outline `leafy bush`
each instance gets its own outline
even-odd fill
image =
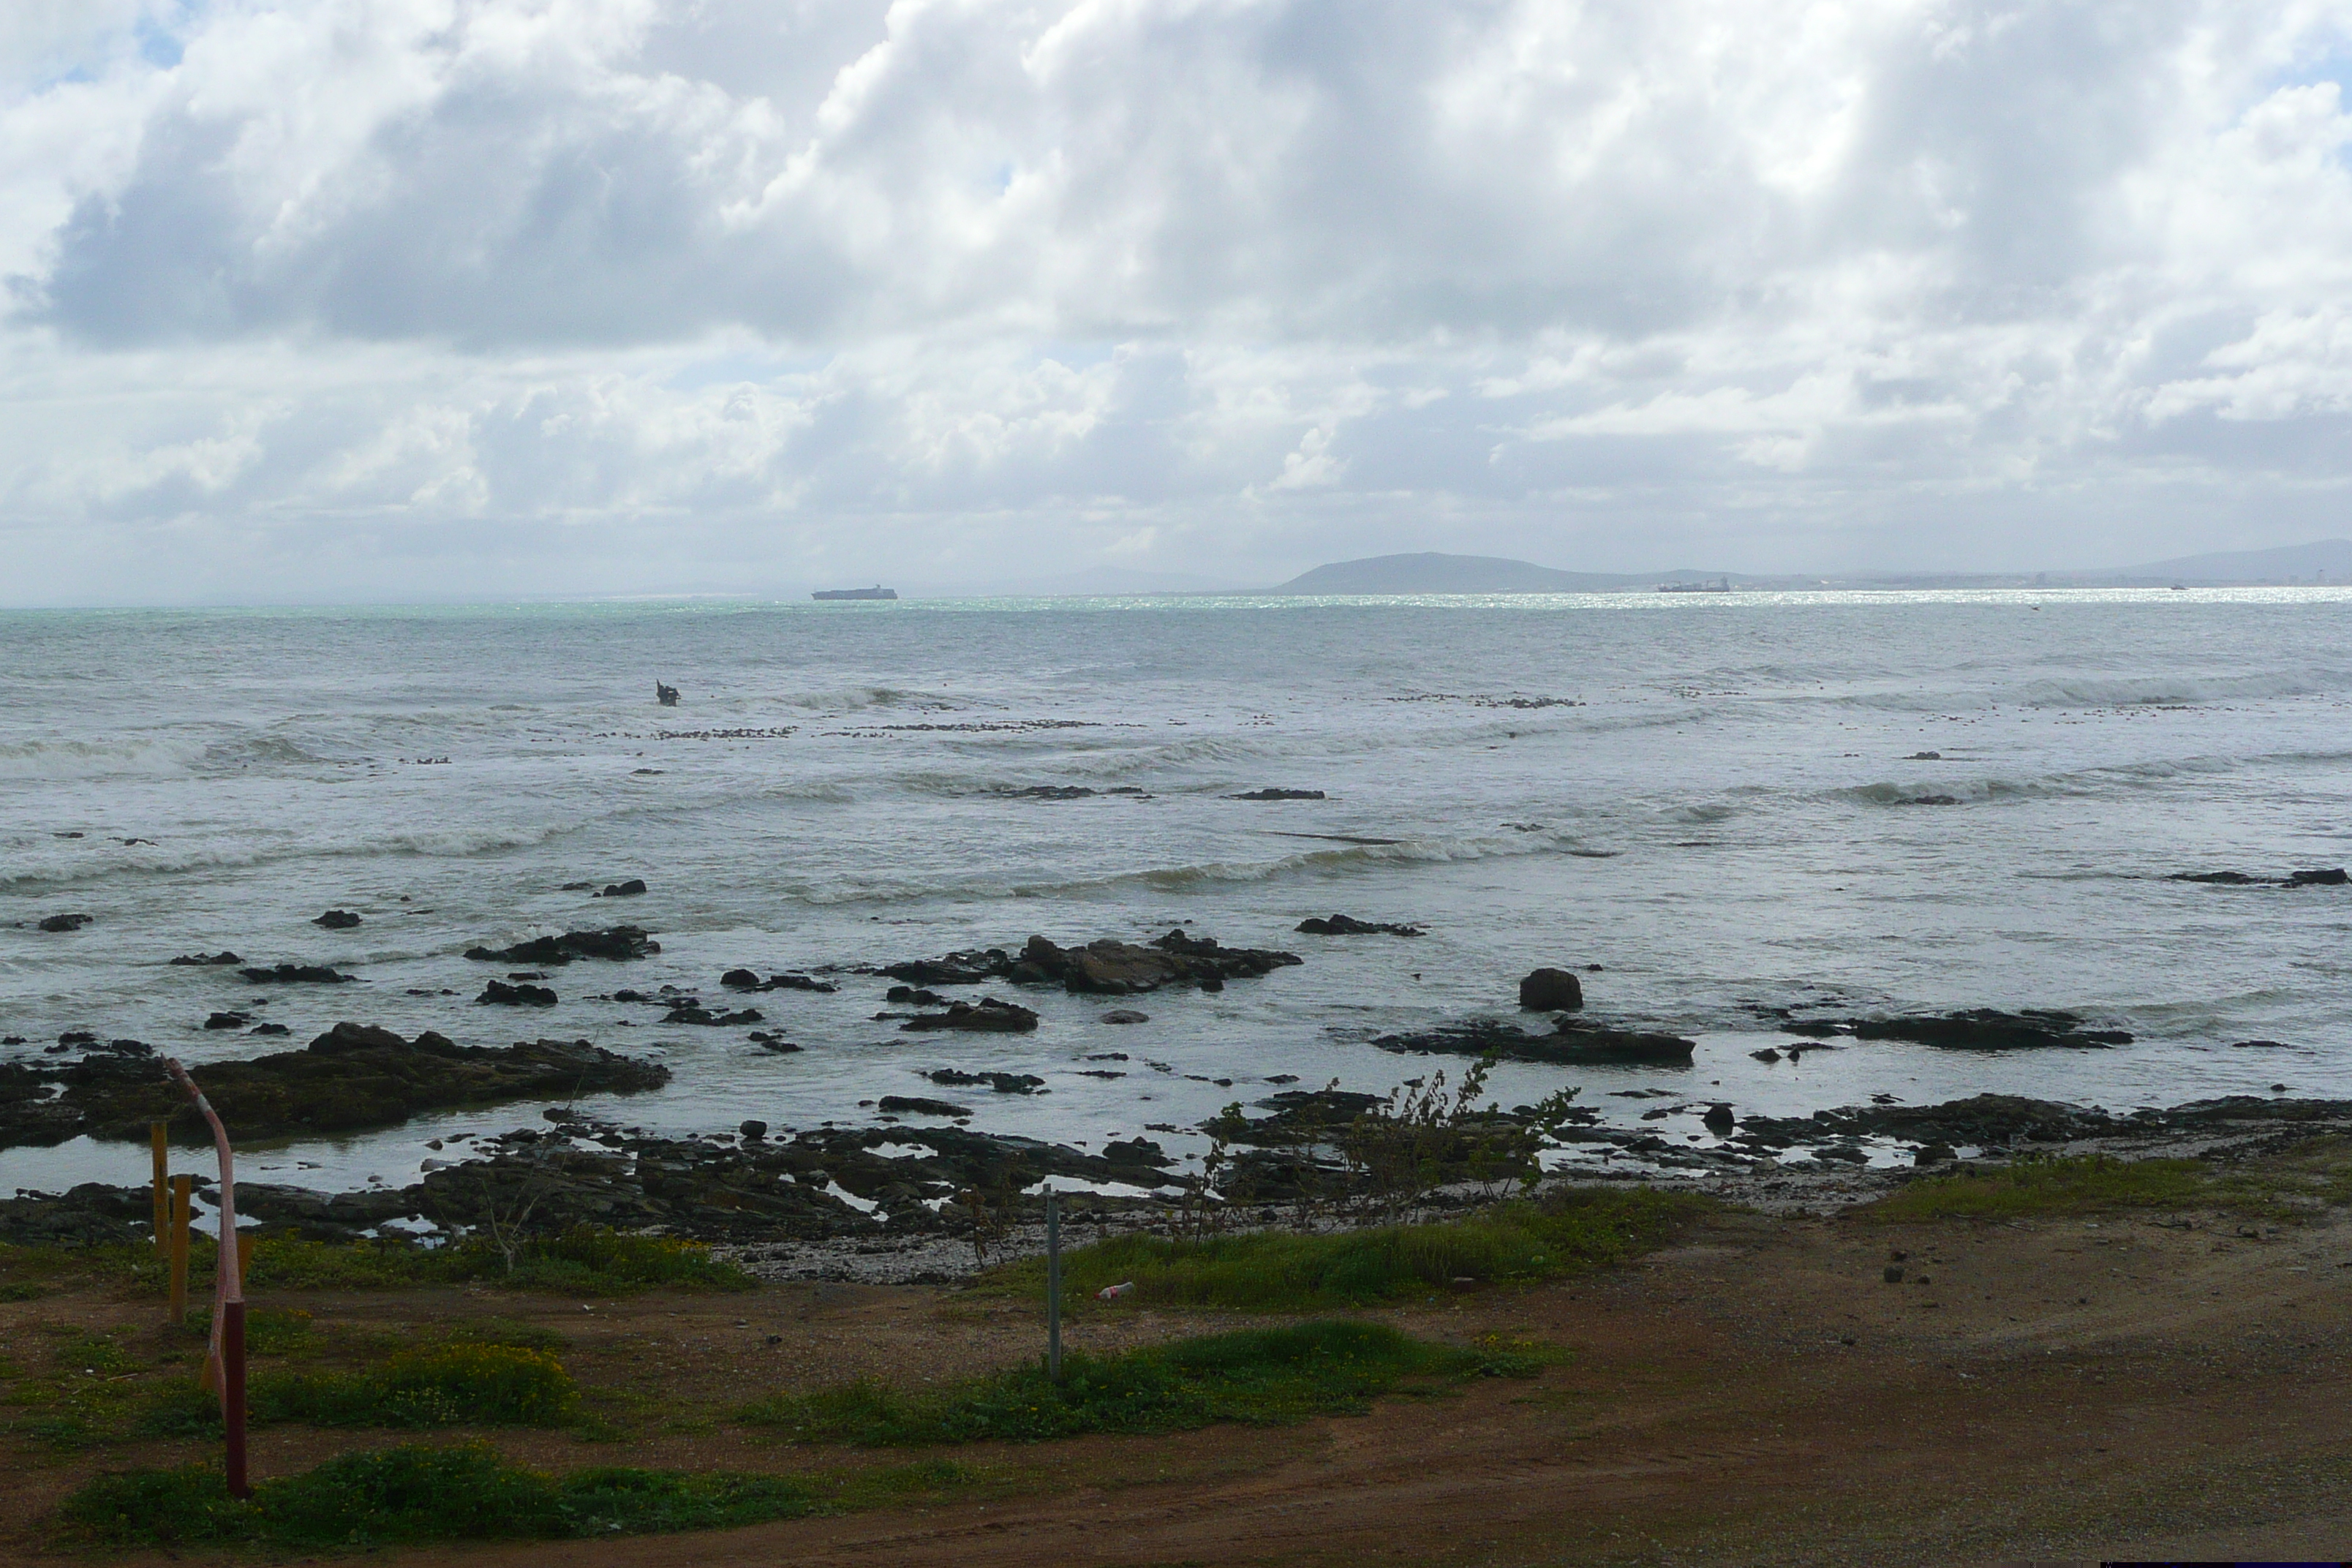
[[[1064,1254],[1063,1278],[1072,1305],[1087,1310],[1092,1293],[1111,1283],[1135,1283],[1121,1303],[1264,1311],[1312,1310],[1397,1299],[1467,1279],[1481,1282],[1528,1280],[1624,1260],[1660,1245],[1676,1222],[1705,1205],[1697,1199],[1643,1191],[1563,1192],[1541,1203],[1511,1203],[1458,1220],[1318,1235],[1263,1232],[1190,1239],[1136,1235],[1112,1237]],[[1038,1293],[1044,1286],[1045,1261],[1031,1258],[987,1275],[987,1284],[1013,1292]]]
[[[76,1544],[115,1548],[256,1545],[295,1551],[487,1539],[563,1539],[722,1528],[840,1510],[883,1500],[969,1484],[971,1472],[935,1464],[845,1479],[599,1468],[555,1477],[513,1465],[486,1443],[445,1448],[409,1446],[333,1459],[305,1474],[259,1484],[249,1502],[229,1499],[220,1471],[205,1466],[131,1471],[99,1477],[68,1498],[55,1518],[62,1534]]]
[[[1224,1421],[1275,1425],[1322,1414],[1360,1411],[1370,1398],[1411,1381],[1486,1375],[1532,1375],[1540,1363],[1520,1352],[1441,1346],[1413,1339],[1382,1324],[1326,1321],[1212,1336],[1100,1358],[1069,1355],[1059,1384],[1034,1363],[929,1391],[905,1393],[868,1381],[801,1395],[781,1395],[752,1405],[740,1416],[752,1424],[780,1427],[799,1441],[892,1446],[997,1440],[1033,1441],[1093,1433],[1149,1433],[1192,1429]]]

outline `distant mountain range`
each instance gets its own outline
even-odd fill
[[[1300,595],[1433,594],[1585,593],[1654,589],[1664,584],[1727,582],[1737,588],[1774,589],[1872,587],[2162,585],[2181,583],[2216,584],[2352,583],[2352,541],[2335,540],[2267,550],[2205,553],[2115,570],[1996,574],[1761,574],[1676,569],[1651,574],[1603,574],[1560,571],[1514,559],[1426,552],[1386,555],[1320,565],[1267,592]]]

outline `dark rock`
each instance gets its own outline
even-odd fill
[[[1583,1005],[1581,984],[1577,975],[1564,969],[1546,967],[1535,970],[1522,979],[1518,987],[1519,1004],[1522,1008],[1541,1011],[1580,1010]]]
[[[550,988],[528,984],[509,984],[495,979],[489,981],[477,999],[478,1003],[516,1005],[551,1006],[557,1005],[560,997]]]
[[[1849,1032],[1848,1026],[1834,1021],[1815,1019],[1811,1020],[1791,1020],[1779,1025],[1780,1032],[1803,1037],[1821,1039],[1832,1038]]]
[[[758,1141],[765,1139],[768,1130],[768,1124],[762,1121],[754,1119],[742,1121],[738,1130],[741,1137],[748,1141]]]
[[[1948,1143],[1930,1142],[1922,1145],[1914,1152],[1914,1163],[1917,1165],[1927,1165],[1952,1163],[1957,1159],[1957,1151]]]
[[[46,917],[37,921],[37,929],[45,932],[70,932],[92,922],[94,917],[85,913],[69,913]]]
[[[883,1112],[896,1114],[918,1114],[946,1117],[969,1118],[972,1113],[969,1108],[940,1100],[918,1097],[886,1095],[879,1099],[878,1107]]]
[[[901,985],[890,986],[886,993],[886,1001],[895,1004],[937,1006],[948,1005],[948,999],[927,988]]]
[[[836,984],[800,973],[772,973],[762,988],[768,990],[795,990],[822,994],[835,994],[838,989]]]
[[[1180,928],[1143,946],[1105,938],[1075,949],[1063,949],[1042,936],[1031,936],[1009,976],[1021,984],[1062,984],[1069,993],[1102,994],[1140,994],[1175,984],[1192,984],[1204,990],[1220,990],[1226,979],[1261,976],[1276,968],[1303,963],[1297,955],[1275,951],[1222,947],[1213,938],[1190,936]]]
[[[647,892],[647,886],[642,879],[630,879],[615,884],[608,884],[595,896],[603,898],[616,898],[640,896]]]
[[[2084,1029],[2080,1016],[2054,1010],[2028,1009],[2014,1013],[1979,1008],[1946,1014],[1849,1020],[1846,1026],[1856,1038],[1899,1040],[1953,1049],[1992,1050],[2063,1047],[2094,1048],[2130,1044],[2135,1037],[2121,1030]]]
[[[461,1047],[430,1030],[410,1041],[380,1028],[342,1022],[303,1049],[246,1060],[201,1064],[190,1070],[236,1139],[244,1142],[348,1131],[394,1124],[419,1111],[539,1099],[656,1089],[669,1079],[669,1069],[577,1042],[540,1041],[506,1047]],[[206,1142],[210,1134],[181,1092],[151,1060],[127,1053],[46,1068],[0,1063],[0,1144],[49,1144],[78,1134],[144,1142],[151,1121],[167,1120],[181,1141]]]
[[[2238,886],[2252,885],[2272,880],[2232,870],[2202,873],[2180,872],[2171,874],[2168,879],[2188,882],[2217,885]]]
[[[1782,1053],[1777,1049],[1769,1047],[1749,1053],[1752,1058],[1769,1063],[1777,1063],[1782,1059]]]
[[[678,706],[680,696],[678,689],[657,680],[656,685],[656,699],[658,706],[674,707]]]
[[[266,1022],[257,1025],[246,1032],[252,1037],[282,1037],[290,1035],[291,1031],[288,1026],[270,1022]]]
[[[255,984],[334,984],[353,982],[356,976],[341,973],[327,965],[308,965],[282,963],[271,967],[245,967],[238,972],[243,979]]]
[[[960,1001],[952,1004],[946,1013],[920,1016],[902,1024],[901,1032],[919,1032],[946,1029],[992,1032],[1029,1032],[1037,1028],[1038,1014],[1024,1006],[984,996],[977,1005]]]
[[[1071,785],[1034,785],[999,792],[1008,796],[1055,801],[1066,801],[1094,796],[1097,792],[1090,787]]]
[[[1150,1016],[1139,1010],[1129,1008],[1110,1009],[1099,1016],[1099,1021],[1106,1024],[1122,1026],[1141,1024],[1150,1022]]]
[[[1898,1284],[1903,1282],[1906,1273],[1904,1267],[1898,1264],[1888,1264],[1883,1268],[1882,1275],[1884,1282],[1890,1284]]]
[[[1391,1051],[1480,1056],[1491,1053],[1503,1059],[1568,1065],[1612,1063],[1644,1063],[1665,1066],[1688,1066],[1694,1058],[1695,1042],[1669,1035],[1626,1029],[1578,1020],[1562,1020],[1553,1034],[1538,1036],[1496,1020],[1479,1019],[1431,1030],[1377,1037],[1372,1044]]]
[[[984,1084],[997,1093],[1033,1093],[1044,1088],[1045,1080],[1034,1075],[992,1071],[975,1074],[950,1068],[927,1071],[922,1075],[932,1082],[950,1087],[971,1087]]]
[[[950,953],[940,959],[909,961],[881,967],[877,973],[919,986],[975,984],[1011,975],[1014,960],[1001,948]]]
[[[2352,873],[2343,867],[2333,868],[2299,870],[2290,873],[2288,880],[2290,886],[2343,886],[2352,882]]]
[[[531,965],[562,965],[584,958],[623,961],[639,959],[662,951],[642,928],[622,924],[604,931],[571,931],[558,936],[538,938],[500,950],[478,946],[467,950],[464,955],[467,960]]]
[[[1717,1134],[1727,1133],[1737,1126],[1737,1119],[1730,1106],[1719,1103],[1711,1106],[1702,1118],[1703,1125]]]
[[[326,929],[340,930],[356,927],[362,923],[362,917],[355,912],[341,910],[331,910],[314,919],[313,923]]]
[[[837,986],[803,974],[793,973],[772,973],[764,981],[752,970],[739,967],[727,971],[720,978],[721,985],[730,989],[745,991],[772,991],[787,989],[828,994],[837,992]]]
[[[1897,799],[1893,804],[1900,805],[1927,806],[1953,806],[1962,804],[1958,797],[1948,795],[1925,795]]]
[[[1425,935],[1425,929],[1412,924],[1370,922],[1336,913],[1327,918],[1311,918],[1302,921],[1294,929],[1302,933],[1322,935],[1386,934],[1408,937]]]
[[[1235,800],[1267,802],[1274,801],[1322,800],[1327,798],[1324,791],[1276,788],[1266,788],[1234,795],[1227,797]]]
[[[215,954],[177,955],[167,962],[173,966],[229,966],[240,964],[244,961],[236,954],[226,951]]]
[[[757,1008],[746,1008],[726,1013],[715,1013],[690,1002],[671,1008],[664,1016],[663,1023],[669,1024],[727,1026],[741,1026],[764,1022],[763,1016]]]
[[[1942,754],[1936,751],[1922,751],[1909,755],[1905,760],[1919,761],[1937,760],[1942,760]]]
[[[247,1015],[232,1012],[215,1012],[210,1014],[203,1026],[207,1030],[244,1029],[252,1020]]]
[[[2232,1043],[2231,1048],[2292,1048],[2286,1043],[2269,1039],[2253,1039]]]
[[[775,1054],[796,1054],[803,1050],[802,1047],[784,1038],[781,1036],[770,1032],[753,1031],[747,1037],[750,1042]]]

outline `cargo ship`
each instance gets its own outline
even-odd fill
[[[813,598],[818,601],[872,601],[880,600],[894,601],[898,597],[894,589],[877,585],[873,587],[821,591],[813,594]]]

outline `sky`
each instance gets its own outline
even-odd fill
[[[9,0],[0,16],[0,603],[28,605],[782,591],[881,581],[922,586],[1268,584],[1324,561],[1418,549],[1516,556],[1573,571],[2082,569],[2347,534],[2352,422],[2352,0]]]

